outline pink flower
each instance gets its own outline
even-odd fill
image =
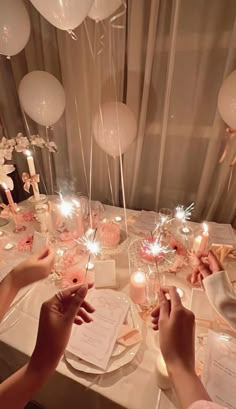
[[[35,216],[34,212],[30,211],[24,211],[26,212],[22,213],[22,215],[21,215],[23,220],[26,221],[30,222],[34,220]]]
[[[85,270],[81,270],[77,269],[74,270],[70,269],[61,272],[62,276],[63,276],[61,281],[60,282],[60,287],[62,288],[71,287],[71,286],[80,284],[84,283],[85,277]]]
[[[21,251],[30,251],[32,247],[33,241],[33,235],[29,235],[27,236],[26,236],[20,239],[18,243],[17,244],[17,249]]]
[[[182,256],[186,254],[186,248],[174,237],[172,237],[169,246],[170,244],[170,247],[174,250],[176,250],[176,254],[180,256],[181,254]]]
[[[67,229],[64,229],[62,233],[60,233],[59,237],[62,242],[64,242],[73,241],[76,237],[77,239],[77,233],[75,232],[71,232]]]
[[[71,266],[71,265],[75,264],[75,255],[73,254],[69,254],[65,253],[62,258],[62,264],[67,267]]]

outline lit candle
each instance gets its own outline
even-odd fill
[[[14,201],[10,190],[5,183],[2,183],[2,185],[4,189],[9,205],[13,207],[14,210],[16,210],[15,207],[16,207]]]
[[[205,223],[203,223],[202,228],[203,226],[203,230],[201,242],[200,246],[199,251],[202,252],[206,251],[208,244],[209,236],[208,225]]]
[[[119,222],[118,223],[122,221],[122,217],[120,216],[116,216],[115,218],[115,222]]]
[[[11,243],[7,243],[4,248],[6,250],[10,250],[15,246]]]
[[[35,166],[33,157],[30,151],[28,150],[26,150],[25,153],[26,154],[29,171],[31,177],[35,176],[36,174]],[[36,181],[33,185],[33,189],[35,200],[39,201],[40,200],[40,196],[38,187],[38,183]]]
[[[162,352],[158,352],[157,356],[156,365],[156,377],[158,386],[162,389],[169,389],[171,386],[167,370],[165,362],[161,353]]]
[[[141,271],[138,271],[131,274],[130,281],[130,296],[133,302],[137,304],[144,304],[146,301],[146,280],[145,273]]]
[[[195,236],[193,243],[193,249],[196,254],[200,249],[202,238],[202,236],[200,235],[196,237]]]

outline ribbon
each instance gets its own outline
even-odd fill
[[[1,213],[1,216],[4,217],[10,217],[8,216],[14,213],[14,211],[10,205],[7,205],[3,203],[0,203],[0,207],[3,209]]]
[[[30,187],[32,184],[33,188],[35,185],[39,183],[40,179],[38,174],[34,175],[30,177],[28,173],[27,172],[23,172],[22,176],[22,180],[24,184],[24,186],[23,187],[26,192],[30,193]]]

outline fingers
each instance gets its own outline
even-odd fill
[[[193,285],[198,282],[199,276],[199,270],[197,267],[193,272],[190,279],[191,284]]]
[[[158,307],[160,306],[156,307],[153,311],[151,315],[152,316],[152,320],[153,330],[155,330],[155,331],[159,329],[159,325],[157,324],[159,324],[160,312],[160,307]]]
[[[38,260],[42,260],[49,255],[50,251],[50,250],[49,246],[46,246],[46,247],[38,252],[34,255]]]
[[[93,306],[85,300],[81,306],[82,307],[89,313],[90,313],[90,314],[95,312],[95,310]]]
[[[208,254],[208,257],[210,268],[213,274],[214,273],[223,270],[224,270],[224,268],[220,261],[217,257],[213,252],[211,249]]]
[[[85,323],[89,323],[93,321],[93,320],[83,308],[79,308],[79,310],[76,317],[76,318],[80,319],[79,318],[83,320]]]
[[[73,297],[72,297],[65,313],[68,317],[74,320],[79,310],[79,309],[83,303],[88,291],[88,286],[86,285],[82,285],[75,293]]]
[[[199,271],[203,278],[205,278],[209,276],[210,274],[211,276],[211,272],[207,265],[200,260],[200,262],[198,266]]]
[[[169,318],[170,310],[170,306],[165,294],[165,291],[162,287],[158,294],[159,295],[160,311],[159,320],[164,320]]]

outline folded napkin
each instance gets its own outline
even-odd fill
[[[233,246],[231,245],[219,244],[215,244],[213,243],[211,248],[214,253],[223,264],[224,259],[229,255],[229,253],[233,250]]]
[[[117,339],[117,343],[122,345],[126,347],[132,346],[142,341],[142,337],[138,329],[129,327],[127,324],[124,324],[121,329],[118,335]]]

